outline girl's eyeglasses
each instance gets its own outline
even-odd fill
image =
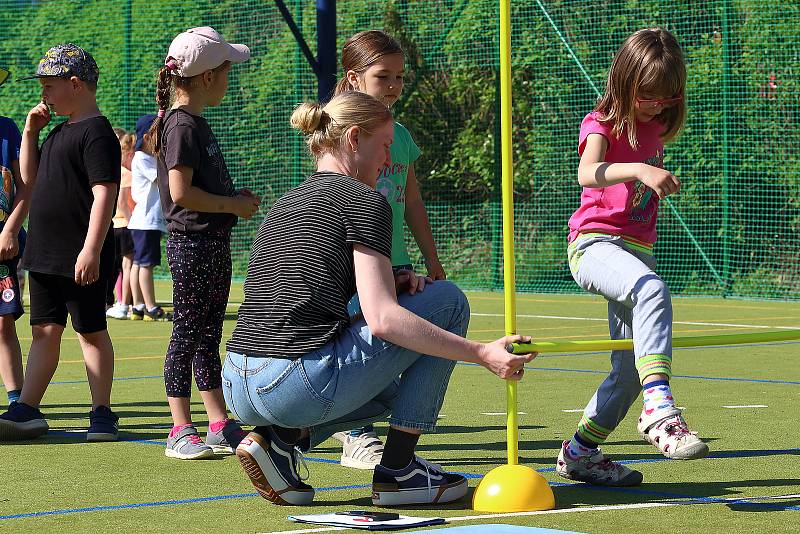
[[[10,71],[6,70],[7,69],[0,68],[0,86],[4,84],[10,76]]]
[[[642,99],[636,98],[635,102],[638,109],[647,111],[655,109],[659,107],[670,107],[683,100],[683,94],[678,94],[678,95],[665,99]]]

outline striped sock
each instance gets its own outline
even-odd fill
[[[9,404],[13,402],[18,402],[20,398],[21,394],[21,390],[17,390],[8,391],[7,393]]]
[[[644,413],[649,416],[656,412],[671,410],[675,405],[670,386],[668,381],[664,380],[659,380],[643,385]]]
[[[598,444],[587,441],[576,433],[575,432],[566,449],[566,454],[573,460],[575,460],[582,456],[590,456],[598,451]]]

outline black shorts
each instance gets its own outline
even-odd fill
[[[103,276],[101,269],[101,277],[95,282],[86,286],[80,286],[71,278],[59,275],[46,274],[32,271],[29,272],[30,316],[30,325],[56,324],[66,326],[67,315],[70,315],[73,328],[78,333],[87,334],[107,330],[105,299],[106,289],[108,282],[107,275]]]
[[[114,228],[114,236],[116,247],[116,254],[119,256],[126,256],[134,252],[134,243],[131,236],[131,232],[126,226],[121,228]]]
[[[141,267],[159,266],[161,262],[161,239],[162,233],[158,230],[130,230],[135,249],[133,263]]]

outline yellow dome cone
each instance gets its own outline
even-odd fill
[[[498,467],[489,472],[480,482],[473,495],[473,507],[476,511],[497,512],[513,512],[547,510],[555,508],[554,495],[546,480],[537,472],[518,463],[517,381],[507,380],[507,431],[508,465]],[[510,0],[500,0],[501,149],[502,179],[505,326],[507,336],[516,333],[513,192],[513,160],[511,142],[512,127],[511,98],[511,63]]]
[[[504,465],[495,468],[485,475],[474,492],[473,499],[473,509],[477,511],[501,513],[547,510],[555,509],[555,499],[552,490],[544,477],[529,467],[518,465]]]

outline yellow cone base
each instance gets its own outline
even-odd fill
[[[503,465],[492,470],[484,476],[475,491],[473,497],[473,510],[478,511],[500,513],[530,511],[550,510],[555,508],[555,499],[551,488],[543,476],[532,469],[521,465]]]

